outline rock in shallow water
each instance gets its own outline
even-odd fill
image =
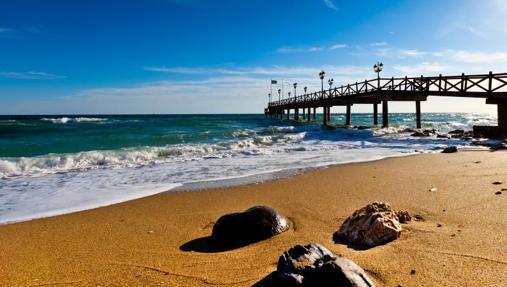
[[[272,208],[267,206],[255,206],[243,212],[233,213],[222,216],[218,219],[213,228],[212,235],[212,239],[221,244],[241,245],[256,242],[274,236],[283,232],[289,228],[289,224],[287,218]]]
[[[454,153],[458,152],[458,150],[456,146],[451,146],[444,148],[442,152],[443,153]]]
[[[403,211],[395,211],[389,204],[380,202],[375,202],[356,211],[344,221],[339,230],[334,233],[334,237],[335,241],[343,240],[356,245],[371,247],[389,242],[398,238],[401,233],[402,229],[400,221],[404,223],[411,220],[407,212]]]
[[[277,273],[279,282],[281,287],[311,287],[315,286],[324,287],[328,286],[359,287],[370,287],[375,286],[364,270],[352,261],[343,257],[337,257],[323,246],[316,243],[312,243],[305,246],[298,245],[283,253],[278,262]]]

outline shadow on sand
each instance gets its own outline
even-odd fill
[[[271,273],[270,274],[258,282],[251,286],[252,287],[276,287],[280,286],[277,282],[276,271]]]
[[[210,235],[205,237],[198,238],[187,242],[180,246],[180,251],[191,252],[212,253],[216,253],[234,250],[238,249],[257,242],[257,241],[244,242],[236,244],[223,244],[216,242]]]
[[[333,234],[333,240],[335,244],[345,245],[346,246],[350,249],[352,249],[356,251],[363,251],[368,250],[375,247],[384,245],[390,242],[387,242],[383,243],[372,246],[358,245],[352,244],[347,241],[340,238],[335,234]]]

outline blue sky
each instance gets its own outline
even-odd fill
[[[7,0],[0,3],[0,114],[149,113],[210,113],[261,112],[266,102],[270,79],[285,80],[316,88],[320,85],[317,75],[322,68],[339,84],[376,77],[371,67],[378,60],[385,64],[384,76],[453,74],[468,73],[507,72],[507,4],[500,0],[484,1],[458,0],[442,1],[378,0],[374,1],[304,0],[175,0],[72,1]],[[484,100],[430,98],[423,106],[424,111],[492,112],[496,107],[484,105]],[[392,104],[392,111],[413,111],[412,104]],[[354,106],[355,111],[370,112],[371,106]]]

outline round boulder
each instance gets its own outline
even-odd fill
[[[411,220],[407,212],[395,211],[388,203],[374,202],[356,211],[344,221],[339,230],[334,233],[334,237],[335,241],[343,240],[349,243],[362,246],[371,247],[389,242],[398,238],[402,230],[400,221],[404,223]]]
[[[218,219],[213,228],[211,237],[218,243],[226,244],[239,245],[251,243],[266,239],[286,231],[290,227],[286,217],[271,207],[265,206],[255,206],[242,212],[227,214]]]
[[[458,152],[458,150],[456,146],[451,146],[444,148],[442,152],[443,153],[454,153]]]
[[[337,257],[331,252],[320,244],[314,243],[304,246],[298,245],[283,253],[278,262],[277,269],[277,273],[280,286],[287,287],[311,287],[315,286],[324,287],[330,286],[355,287],[370,287],[375,286],[364,270],[352,261],[343,257]]]

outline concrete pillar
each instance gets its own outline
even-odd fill
[[[373,122],[374,126],[378,126],[378,105],[379,104],[375,103],[373,105]]]
[[[330,122],[331,120],[331,107],[330,106],[326,108],[328,109],[327,112],[327,118],[328,116],[327,121]]]
[[[416,101],[416,128],[420,129],[421,127],[421,112],[420,101]]]
[[[307,114],[307,121],[310,121],[311,119],[311,109],[312,108],[308,107]]]
[[[389,126],[388,113],[388,101],[384,100],[383,102],[382,100],[382,127],[384,128]]]
[[[316,120],[316,107],[314,107],[313,110],[313,119]]]
[[[351,125],[351,106],[349,103],[346,107],[346,124],[344,125],[349,126]]]
[[[327,113],[328,111],[326,106],[324,106],[323,109],[323,124],[326,125],[328,124],[328,115]]]

